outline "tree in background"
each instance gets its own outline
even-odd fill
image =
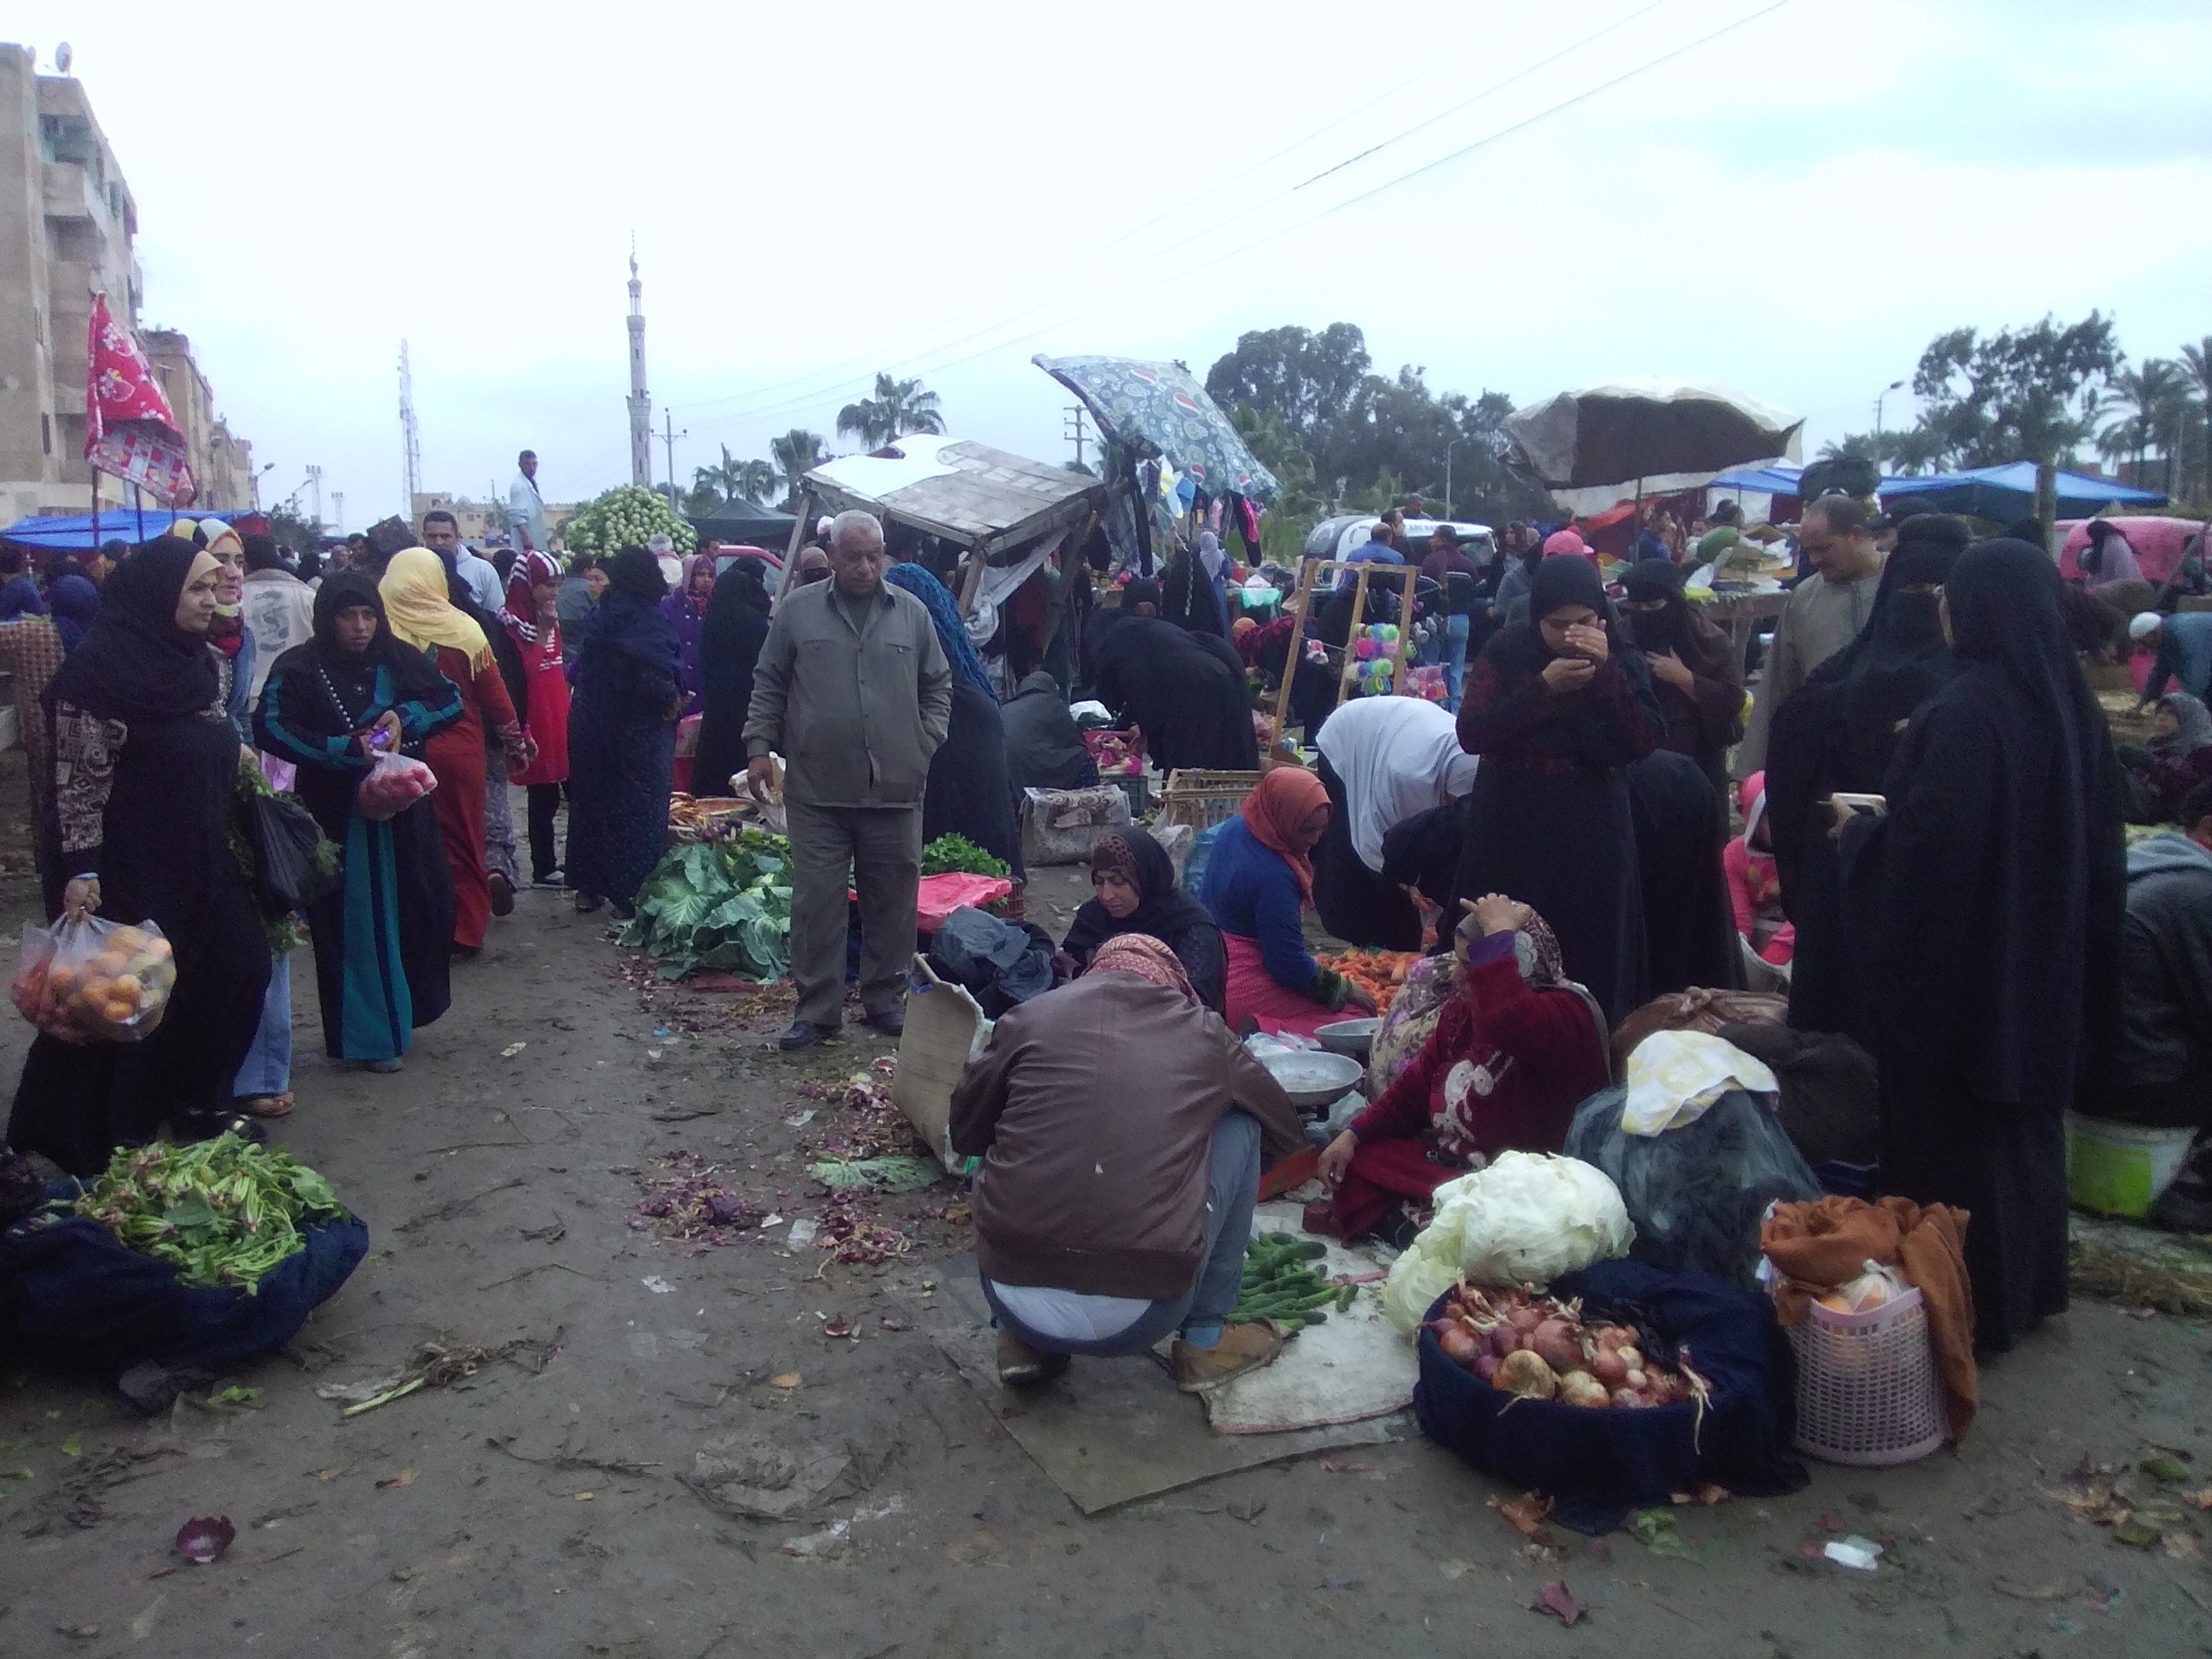
[[[688,500],[709,497],[712,504],[697,511],[697,516],[741,500],[757,507],[763,505],[777,486],[777,471],[769,463],[757,459],[741,461],[735,459],[726,446],[720,446],[720,460],[716,464],[695,470],[693,491]]]
[[[786,511],[795,509],[800,484],[805,474],[827,459],[825,441],[821,435],[802,428],[793,428],[770,441],[775,485],[784,492],[781,505]]]
[[[2124,362],[2111,319],[2094,311],[2081,322],[2063,328],[2049,315],[2032,327],[1981,337],[1969,326],[1938,337],[1923,353],[1915,374],[1912,388],[1923,404],[1917,427],[1935,442],[1945,469],[1996,465],[2026,458],[2038,465],[2037,516],[2047,528],[2055,516],[2056,470],[2094,434],[2101,382],[2119,372]]]
[[[905,435],[940,434],[945,430],[937,393],[926,389],[919,379],[896,380],[885,372],[875,376],[874,396],[845,405],[837,414],[836,434],[859,437],[865,450],[872,451]]]
[[[1394,379],[1374,374],[1361,330],[1345,322],[1316,333],[1296,325],[1249,332],[1209,370],[1206,386],[1285,488],[1276,510],[1288,518],[1316,514],[1372,493],[1386,473],[1442,505],[1448,478],[1454,514],[1500,523],[1549,507],[1548,495],[1504,467],[1502,423],[1513,409],[1510,397],[1486,391],[1472,399],[1459,392],[1431,393],[1419,366],[1404,366]]]
[[[2156,447],[2164,452],[2167,463],[2166,490],[2173,490],[2172,462],[2184,423],[2192,420],[2190,375],[2179,362],[2148,357],[2135,370],[2123,370],[2110,376],[2106,409],[2122,416],[2096,435],[2099,453],[2111,459],[2130,454],[2135,461],[2135,481],[2140,488],[2144,483],[2147,451]]]
[[[319,520],[301,515],[287,507],[280,506],[268,510],[265,514],[272,538],[282,546],[300,553],[315,546],[326,533]]]
[[[2193,483],[2192,498],[2200,501],[2212,500],[2212,335],[2207,335],[2197,343],[2180,346],[2180,359],[2192,383],[2191,395],[2198,418],[2196,424],[2195,442],[2191,445],[2198,458],[2188,475]]]

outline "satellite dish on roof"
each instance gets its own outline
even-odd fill
[[[58,72],[65,76],[69,73],[73,61],[72,49],[68,42],[64,41],[58,46],[55,56],[56,65]]]

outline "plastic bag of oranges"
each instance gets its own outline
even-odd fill
[[[172,945],[155,923],[117,924],[88,915],[65,917],[49,927],[27,927],[23,933],[18,973],[10,989],[16,1008],[41,1031],[68,1042],[138,1041],[158,1027],[174,986],[175,972]]]

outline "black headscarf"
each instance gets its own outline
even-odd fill
[[[1542,559],[1533,574],[1529,598],[1528,624],[1532,630],[1547,616],[1561,608],[1584,605],[1597,613],[1596,623],[1604,626],[1608,611],[1602,581],[1594,564],[1581,556],[1563,555]]]
[[[345,736],[370,723],[378,668],[386,670],[392,702],[444,702],[447,683],[429,655],[399,641],[392,632],[377,582],[364,572],[342,571],[326,578],[314,596],[313,639],[282,654],[271,667],[271,681],[301,671],[312,677],[321,695],[295,695],[284,708],[285,724],[321,736]],[[363,605],[373,610],[379,625],[366,651],[357,656],[343,653],[337,642],[336,623],[339,611]]]
[[[1665,601],[1662,611],[1635,613],[1629,621],[1637,645],[1649,654],[1680,653],[1690,647],[1692,618],[1684,592],[1684,574],[1669,562],[1649,558],[1632,564],[1622,580],[1626,599],[1632,604]]]
[[[112,570],[101,593],[99,611],[77,649],[70,653],[46,688],[46,703],[66,702],[101,718],[131,722],[183,718],[212,708],[220,696],[221,678],[205,635],[189,633],[176,625],[175,615],[185,582],[200,550],[179,538],[163,536],[146,544]]]
[[[717,576],[702,619],[698,659],[706,684],[702,691],[711,696],[718,688],[734,689],[741,680],[747,697],[758,653],[766,638],[771,604],[757,561],[742,556]]]
[[[1093,848],[1092,872],[1109,871],[1138,890],[1139,904],[1127,918],[1115,919],[1095,897],[1080,906],[1061,947],[1080,964],[1085,964],[1106,940],[1120,933],[1144,933],[1161,939],[1176,951],[1201,1000],[1218,1012],[1224,1005],[1226,963],[1218,928],[1206,909],[1177,884],[1172,860],[1160,843],[1143,830],[1132,827],[1119,830]]]
[[[659,607],[668,589],[654,556],[642,549],[627,547],[599,564],[610,583],[599,604],[577,631],[580,672],[586,649],[629,657],[646,665],[675,676],[679,647],[672,623]]]
[[[2008,538],[1973,544],[1953,565],[1944,587],[1959,671],[1923,705],[1900,744],[1884,785],[1893,812],[1881,889],[1873,896],[1893,955],[1875,965],[1912,981],[1884,986],[1897,1044],[1931,1072],[1962,1078],[1981,1098],[2010,1103],[2066,1087],[2084,1041],[2093,1064],[2111,1057],[2118,1036],[2118,945],[2125,878],[2117,773],[2105,720],[2064,631],[2056,564],[2041,547]]]

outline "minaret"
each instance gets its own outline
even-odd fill
[[[627,320],[629,344],[629,395],[627,400],[629,420],[632,484],[648,489],[652,483],[650,414],[651,405],[647,380],[644,350],[645,320],[641,309],[641,286],[633,238],[629,286],[629,310]]]

